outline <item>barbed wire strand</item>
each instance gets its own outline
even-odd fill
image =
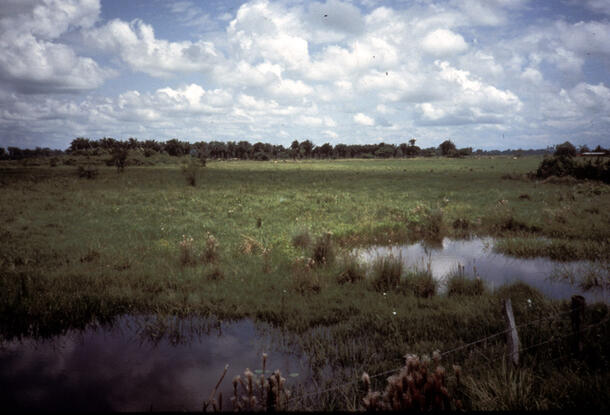
[[[319,395],[337,390],[342,388],[359,382],[357,378],[356,380],[351,381],[319,391],[312,392],[298,396],[288,400],[287,404],[298,400],[303,400],[309,397]],[[506,333],[512,329],[505,329],[501,331],[466,344],[462,345],[441,353],[441,356],[444,356],[496,337]],[[572,312],[572,310],[568,310],[568,311],[557,313],[551,316],[548,316],[517,325],[517,328],[523,327],[540,322],[540,321],[549,320]],[[405,366],[400,366],[400,367],[381,372],[373,375],[370,375],[369,378],[375,378],[393,373],[400,370]]]

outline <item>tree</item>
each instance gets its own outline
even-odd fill
[[[300,143],[300,149],[306,158],[310,158],[312,154],[313,147],[314,147],[313,143],[309,140],[306,140]]]
[[[450,154],[451,153],[456,151],[456,147],[454,143],[450,140],[446,140],[440,144],[439,148],[441,155],[446,156]]]
[[[416,139],[414,138],[413,138],[409,140],[409,143],[411,147],[415,146]]]
[[[174,138],[166,142],[164,146],[164,150],[171,156],[183,156],[183,155],[188,153],[190,149],[190,147],[186,152],[183,143],[178,140]]]
[[[252,145],[247,141],[241,140],[243,141],[239,141],[237,145],[236,152],[237,157],[244,160],[249,158],[252,152]]]
[[[298,141],[296,140],[294,140],[291,145],[290,150],[291,155],[294,161],[296,158],[299,154],[300,146]]]
[[[68,153],[72,153],[81,150],[88,150],[93,148],[94,146],[92,142],[92,141],[87,138],[82,137],[78,137],[73,140],[72,141],[67,151]],[[97,143],[94,144],[97,146]]]
[[[344,158],[348,157],[349,150],[347,145],[343,144],[337,144],[334,148],[334,153],[336,157],[340,158]]]
[[[112,157],[111,159],[117,169],[117,173],[123,173],[125,165],[128,154],[128,147],[122,143],[115,146],[112,152]]]
[[[326,158],[330,158],[332,154],[333,148],[329,143],[324,143],[323,145],[318,148],[321,156]]]
[[[554,156],[565,157],[572,157],[576,156],[577,152],[575,147],[568,141],[565,142],[557,146],[554,153]]]
[[[393,156],[395,152],[395,148],[394,146],[389,144],[381,143],[378,149],[374,152],[375,156],[383,158],[389,158]]]

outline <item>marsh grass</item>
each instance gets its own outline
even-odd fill
[[[402,286],[404,292],[411,293],[417,297],[422,298],[428,298],[436,295],[438,288],[438,282],[433,277],[430,269],[425,270],[419,269],[408,270],[405,276]]]
[[[440,351],[434,351],[432,360],[425,354],[420,360],[419,356],[409,354],[405,356],[405,365],[398,373],[387,378],[387,384],[384,392],[372,391],[370,376],[365,372],[361,379],[367,394],[362,400],[364,411],[375,411],[379,410],[386,411],[433,411],[462,409],[462,402],[458,399],[453,398],[448,386],[448,375],[444,367],[440,363]],[[461,368],[454,365],[454,373],[456,388],[460,385]]]
[[[322,287],[320,276],[315,268],[315,262],[312,258],[300,257],[294,260],[291,267],[292,269],[292,281],[293,287],[299,294],[318,293],[321,291]]]
[[[556,267],[553,271],[549,278],[553,281],[564,281],[579,287],[584,291],[606,291],[610,290],[610,264],[606,262],[591,262],[593,263],[584,264],[580,266],[572,266],[568,265]]]
[[[537,410],[548,408],[547,398],[539,395],[539,386],[543,382],[528,368],[514,368],[503,359],[498,370],[491,370],[486,372],[484,377],[466,377],[464,383],[469,395],[476,404],[476,410],[493,411],[522,410]]]
[[[444,213],[442,207],[431,208],[430,206],[419,202],[414,208],[409,211],[407,215],[408,219],[407,226],[409,230],[413,235],[427,240],[434,241],[442,240],[443,237],[446,233],[446,226],[444,222]]]
[[[201,163],[196,160],[192,159],[182,165],[182,173],[188,185],[195,187],[201,178],[202,172],[202,167]]]
[[[314,245],[313,245],[311,258],[315,261],[315,264],[321,265],[325,265],[332,264],[335,259],[335,249],[333,245],[331,232],[327,232],[319,237],[318,237]]]
[[[337,277],[337,281],[339,284],[354,283],[365,280],[367,271],[366,265],[359,261],[356,255],[352,254],[343,254],[338,261],[338,266],[340,271]]]
[[[201,258],[204,264],[213,264],[218,262],[219,258],[219,243],[215,237],[210,232],[206,232],[206,237],[205,246]]]
[[[554,238],[511,237],[497,240],[494,245],[494,251],[513,256],[525,258],[546,257],[554,260],[565,261],[569,261],[577,259],[585,259],[606,262],[610,259],[610,245],[607,240],[592,241],[591,240]]]
[[[466,275],[464,265],[458,264],[456,268],[454,268],[450,274],[445,277],[446,281],[447,293],[448,296],[462,295],[473,296],[478,296],[483,295],[486,289],[484,281],[476,274],[476,267],[473,271],[473,276]]]
[[[371,266],[371,280],[373,288],[377,291],[389,291],[397,289],[400,285],[404,267],[401,256],[397,257],[391,255],[378,257],[374,260]]]
[[[547,300],[537,291],[523,285],[505,287],[477,296],[435,296],[421,298],[395,288],[384,296],[369,283],[338,284],[339,264],[308,265],[313,246],[301,248],[291,244],[295,229],[309,229],[313,236],[331,230],[333,248],[348,250],[374,242],[389,244],[415,237],[410,221],[422,226],[426,209],[416,212],[417,206],[438,206],[438,200],[450,200],[442,209],[442,223],[452,224],[458,218],[469,221],[472,234],[507,237],[522,256],[543,251],[557,242],[570,247],[554,251],[567,259],[608,258],[610,230],[610,187],[600,183],[558,184],[500,179],[505,172],[526,172],[535,168],[541,159],[525,157],[518,160],[503,158],[376,160],[345,160],[272,163],[209,161],[204,186],[187,186],[176,158],[157,153],[119,175],[104,164],[104,155],[90,157],[101,172],[96,180],[82,180],[74,174],[76,166],[87,162],[80,156],[61,156],[55,168],[0,162],[0,184],[4,201],[0,205],[0,335],[10,341],[30,334],[43,339],[98,321],[111,321],[114,315],[133,313],[163,313],[175,315],[214,315],[221,319],[257,318],[299,335],[297,341],[319,373],[320,384],[340,380],[325,369],[378,373],[400,366],[405,349],[419,354],[435,349],[448,350],[505,329],[501,308],[503,298],[512,298],[517,324],[567,311],[563,302]],[[607,380],[608,326],[586,338],[593,365],[585,359],[573,362],[577,369],[564,386],[548,376],[562,371],[541,372],[534,359],[555,358],[570,347],[560,342],[547,354],[534,355],[524,362],[541,383],[531,399],[553,400],[554,407],[572,407],[576,394],[556,394],[576,385],[581,392],[591,376],[599,387]],[[223,244],[216,251],[224,278],[213,282],[204,277],[215,265],[182,266],[180,242],[182,234],[195,238],[188,259],[203,262],[207,234],[194,229],[206,229]],[[357,408],[361,396],[349,389],[306,401],[319,410]],[[556,324],[540,324],[519,333],[530,346],[570,327],[569,319]],[[260,251],[255,255],[239,253],[243,235],[251,235],[270,249],[270,273],[262,275]],[[507,200],[511,216],[528,227],[508,226],[517,230],[503,230],[496,206],[499,200]],[[550,220],[544,209],[560,210],[566,203],[576,215],[561,214],[566,223]],[[100,254],[97,260],[80,262],[90,247]],[[608,402],[607,388],[598,388],[598,402]],[[469,358],[470,349],[452,355],[457,362]],[[308,261],[293,266],[293,259],[300,254]],[[486,347],[504,347],[503,338]],[[260,217],[264,225],[257,229],[255,218]],[[475,353],[472,361],[486,360]],[[526,192],[532,200],[518,199]],[[481,401],[474,400],[470,407],[477,408]],[[449,226],[444,232],[461,232]]]
[[[295,234],[292,238],[292,245],[297,248],[305,249],[309,248],[312,242],[312,240],[310,234],[308,230],[302,230]]]
[[[190,265],[194,265],[196,262],[196,257],[194,253],[194,239],[190,236],[182,235],[182,239],[179,244],[180,252],[180,261],[183,266]]]

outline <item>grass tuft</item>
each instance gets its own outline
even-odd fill
[[[355,255],[345,255],[341,258],[339,266],[341,271],[337,277],[337,282],[340,284],[351,283],[355,283],[364,280],[366,276],[366,266],[359,261]]]
[[[380,291],[390,291],[397,288],[400,284],[403,271],[403,265],[401,257],[395,257],[392,255],[382,257],[378,257],[372,264],[372,283],[375,290]]]
[[[319,237],[313,247],[312,258],[317,265],[326,264],[333,264],[335,257],[334,249],[331,237],[333,233],[327,232],[325,234]]]
[[[447,278],[447,295],[450,296],[460,295],[473,296],[478,296],[483,295],[486,289],[484,281],[476,274],[476,268],[474,272],[474,277],[470,277],[465,274],[465,267],[459,263],[457,267]]]

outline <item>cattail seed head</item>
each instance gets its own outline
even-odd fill
[[[369,375],[365,372],[364,371],[361,379],[368,391],[370,388],[370,379]]]

